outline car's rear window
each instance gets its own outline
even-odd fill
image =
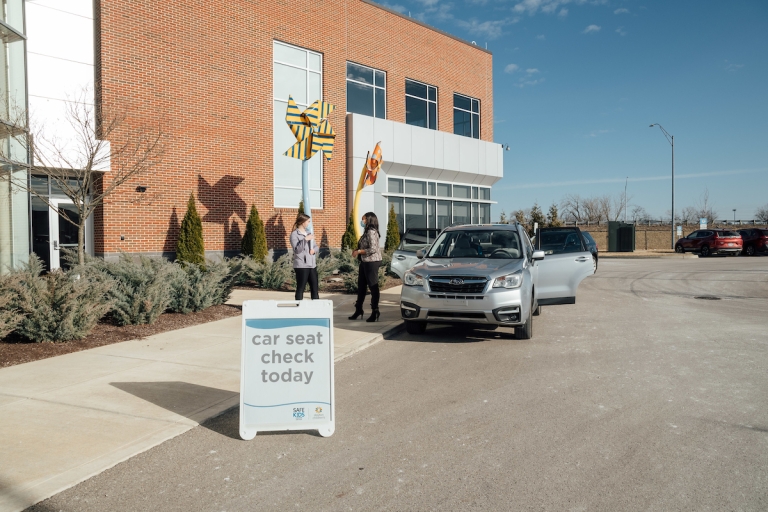
[[[740,238],[741,236],[738,232],[732,231],[722,231],[720,232],[716,232],[718,238]]]
[[[584,250],[578,232],[572,229],[547,229],[539,232],[539,236],[537,240],[537,248],[545,252],[545,254],[558,254],[574,252],[580,252]]]
[[[517,231],[505,230],[455,230],[443,232],[434,244],[428,255],[429,258],[483,258],[506,259],[517,259],[522,258],[523,252],[521,241]]]
[[[764,229],[760,230],[763,236],[768,236],[768,230]]]

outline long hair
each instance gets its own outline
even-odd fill
[[[310,216],[307,215],[303,213],[299,213],[297,216],[296,220],[293,227],[293,230],[297,230],[303,223],[310,219]]]
[[[365,219],[365,224],[366,226],[365,231],[372,229],[376,230],[380,237],[378,218],[374,212],[368,212],[364,215]]]

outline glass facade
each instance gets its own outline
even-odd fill
[[[288,96],[292,97],[302,111],[315,100],[322,99],[322,54],[276,41],[273,44],[273,103],[274,207],[297,208],[302,198],[302,161],[283,155],[296,141],[285,120]],[[321,209],[323,205],[323,156],[317,154],[309,160],[310,176],[310,199],[312,209]]]
[[[386,76],[385,72],[347,61],[347,112],[360,114],[376,118],[386,119]]]
[[[28,158],[25,143],[27,123],[26,62],[26,41],[24,31],[24,0],[0,0],[2,9],[0,13],[0,33],[2,41],[2,52],[0,52],[0,121],[5,126],[0,141],[0,171],[6,179],[0,179],[0,273],[27,261],[30,248],[29,217],[29,194],[22,187],[26,187]]]
[[[490,223],[490,188],[483,187],[390,177],[387,181],[389,206],[394,208],[401,234],[409,229],[424,228],[433,228],[442,229],[456,223]]]
[[[406,79],[405,87],[406,97],[406,124],[437,130],[437,91],[436,87],[425,84],[408,79]]]
[[[454,133],[458,135],[479,139],[480,135],[480,119],[479,100],[459,94],[454,94]]]

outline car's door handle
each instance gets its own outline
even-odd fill
[[[59,245],[58,241],[54,240],[53,243],[53,249],[55,250],[59,250]]]
[[[406,259],[406,257],[401,255],[397,255],[399,256],[396,256],[396,259],[401,261]]]
[[[586,257],[583,256],[576,259],[577,262],[586,262],[590,260]]]

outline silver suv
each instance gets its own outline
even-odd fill
[[[412,334],[422,334],[429,323],[469,323],[493,326],[510,326],[515,328],[516,339],[528,339],[532,338],[532,317],[540,312],[540,305],[573,304],[578,284],[593,272],[591,255],[587,249],[550,258],[542,251],[535,251],[523,227],[515,224],[462,225],[445,229],[430,247],[418,253],[421,261],[404,273],[400,307],[407,331]]]

